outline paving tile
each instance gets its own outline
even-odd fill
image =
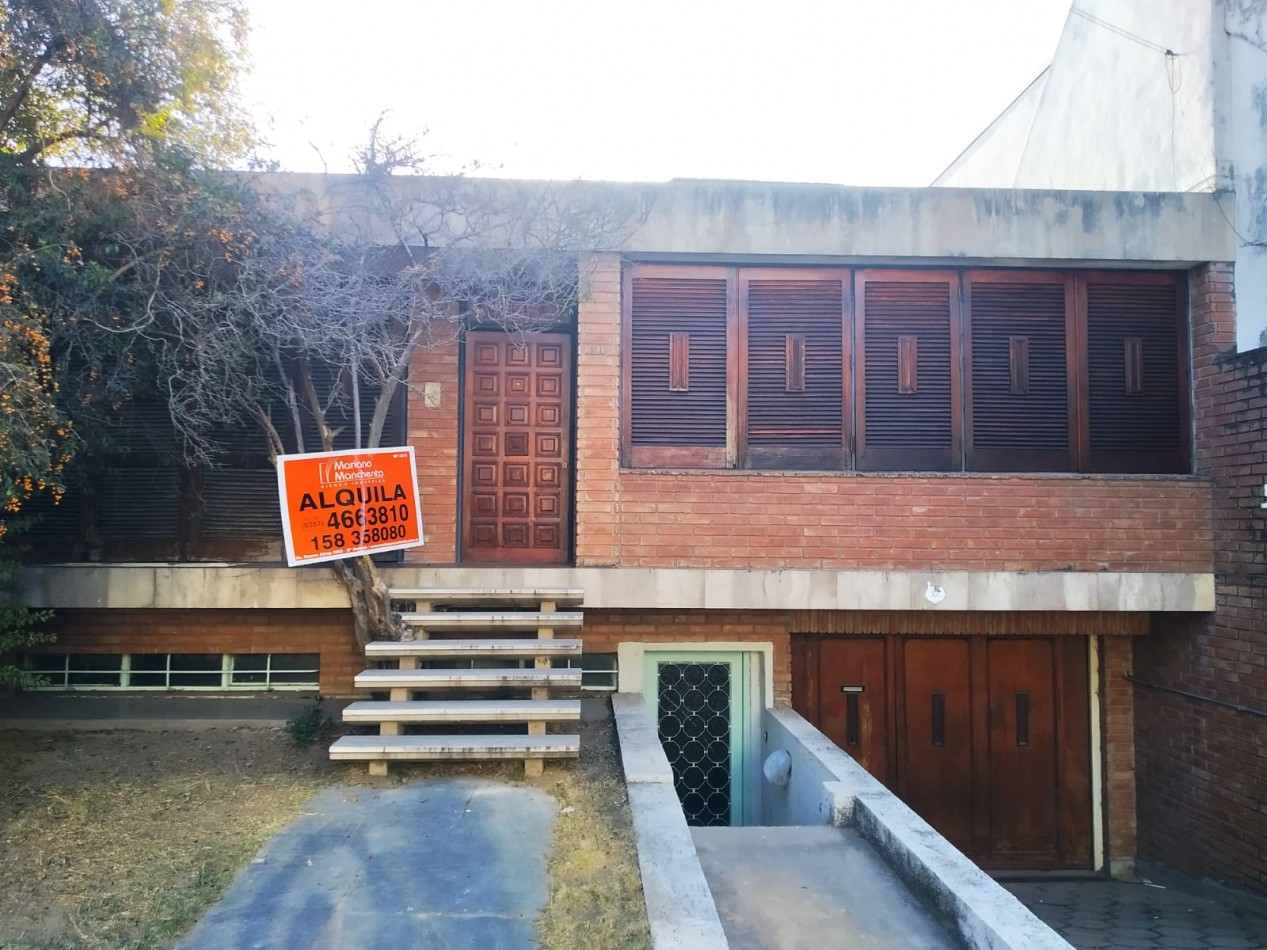
[[[1114,945],[1112,935],[1105,931],[1097,931],[1089,930],[1079,927],[1075,927],[1060,933],[1064,938],[1080,950],[1112,950]]]
[[[1007,886],[1033,912],[1064,936],[1078,950],[1267,950],[1267,919],[1238,907],[1221,904],[1216,900],[1170,887],[1165,888],[1118,881],[1083,881],[1075,882],[1027,883]]]

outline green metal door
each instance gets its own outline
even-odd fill
[[[646,653],[644,693],[656,719],[659,737],[673,772],[675,786],[689,826],[742,825],[751,823],[756,804],[751,777],[751,744],[754,733],[751,718],[756,705],[751,701],[755,663],[749,654],[734,652],[665,652]]]

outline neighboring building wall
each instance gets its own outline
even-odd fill
[[[240,654],[263,653],[320,653],[319,692],[329,695],[348,695],[353,676],[364,668],[364,659],[357,652],[349,611],[325,609],[262,609],[238,610],[174,609],[104,610],[57,609],[55,626],[56,642],[47,648],[51,652],[76,654],[161,653],[219,653]]]
[[[1218,0],[1079,0],[1066,21],[1026,137],[993,123],[934,184],[949,187],[998,187],[1179,192],[1211,189],[1215,176],[1213,45],[1222,31]]]
[[[1236,194],[1223,196],[1221,205],[1236,223],[1237,253],[1235,264],[1235,290],[1239,302],[1236,341],[1237,350],[1252,349],[1267,343],[1267,65],[1267,0],[1216,0],[1216,15],[1224,28],[1214,37],[1215,113],[1215,152],[1218,178],[1224,187],[1232,187]]]
[[[1069,16],[1044,82],[1026,91],[1012,107],[981,133],[933,184],[946,187],[1000,187],[1183,192],[1222,191],[1219,203],[1237,243],[1236,284],[1241,304],[1236,346],[1243,351],[1267,342],[1267,100],[1267,0],[1080,0]],[[1028,121],[1028,135],[1016,127]]]
[[[1215,568],[1218,587],[1216,613],[1207,617],[1158,616],[1151,636],[1135,640],[1134,675],[1141,683],[1136,686],[1140,856],[1267,894],[1267,812],[1263,812],[1263,789],[1267,787],[1267,745],[1263,744],[1267,707],[1267,512],[1260,507],[1267,478],[1267,442],[1263,428],[1267,413],[1267,349],[1235,354],[1231,270],[1221,266],[1208,268],[1193,283],[1194,309],[1207,316],[1195,341],[1197,364],[1194,384],[1200,470],[1214,478]],[[1244,712],[1151,688],[1146,683],[1178,690],[1247,708]]]

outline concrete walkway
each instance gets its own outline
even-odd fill
[[[352,950],[375,948],[517,950],[536,947],[534,923],[547,898],[546,860],[556,809],[555,801],[540,790],[465,779],[445,779],[413,783],[393,789],[339,788],[322,791],[305,806],[303,817],[274,837],[232,884],[224,896],[176,947],[180,950]]]
[[[790,826],[786,827],[692,828],[692,836],[732,950],[789,950],[847,948],[854,950],[939,950],[958,946],[914,897],[881,857],[853,829],[822,826]]]
[[[1026,906],[1079,950],[1267,950],[1267,916],[1224,899],[1190,893],[1173,886],[1155,887],[1144,884],[1099,879],[1084,881],[1010,882],[1004,885]]]

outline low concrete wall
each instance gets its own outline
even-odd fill
[[[1207,612],[1215,610],[1213,573],[1070,572],[807,570],[680,568],[558,568],[409,566],[383,568],[385,581],[392,587],[573,587],[585,590],[587,609],[702,609],[837,610],[846,604],[850,610]],[[295,569],[270,564],[74,564],[26,566],[19,575],[20,602],[25,606],[59,608],[347,608],[347,593],[323,565]],[[925,597],[929,584],[943,588],[945,599],[934,604]]]
[[[619,693],[612,695],[612,709],[616,721],[650,929],[656,950],[723,950],[729,946],[674,787],[671,769],[662,749],[653,720],[641,694]]]
[[[852,825],[869,841],[910,887],[969,948],[985,950],[1069,950],[1071,946],[954,847],[864,769],[798,714],[789,710],[768,709],[763,712],[762,760],[781,748],[787,751],[792,761],[787,786],[762,782],[762,815],[767,823]]]

